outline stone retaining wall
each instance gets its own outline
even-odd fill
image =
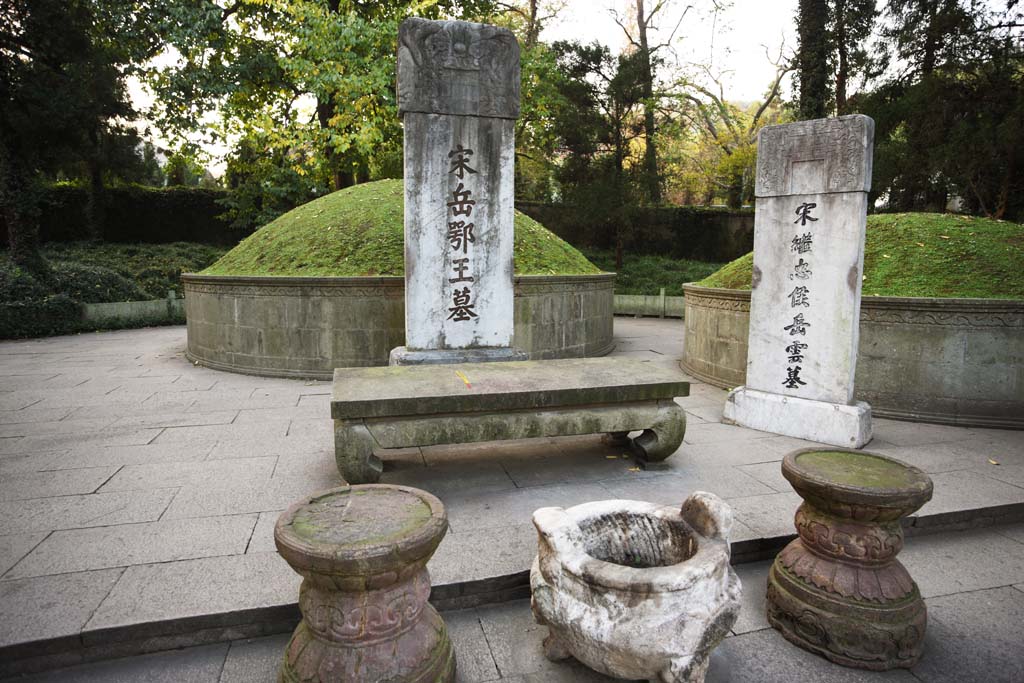
[[[876,416],[938,423],[1024,429],[1024,301],[1014,300],[863,297],[855,397],[870,403]],[[684,285],[686,337],[681,367],[695,377],[719,387],[730,388],[744,384],[749,324],[750,292]]]
[[[335,367],[387,365],[390,349],[404,344],[404,279],[400,277],[351,277],[347,278],[210,276],[187,274],[182,276],[185,294],[189,358],[212,368],[259,375],[329,379]],[[515,281],[515,346],[528,352],[533,359],[605,355],[612,349],[614,274],[580,276],[516,276]]]

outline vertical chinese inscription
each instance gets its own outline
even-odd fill
[[[761,391],[848,405],[853,401],[853,382],[857,351],[863,242],[871,164],[873,125],[868,117],[854,116],[769,127],[761,133],[758,161],[754,264],[759,277],[752,293],[751,326],[746,386]]]
[[[513,302],[514,129],[519,110],[519,48],[513,35],[506,29],[476,23],[410,18],[401,23],[397,64],[399,109],[404,127],[406,346],[391,362],[406,364],[422,362],[464,362],[468,358],[509,359],[514,331]]]
[[[456,256],[451,259],[452,268],[454,277],[448,278],[448,284],[473,283],[475,279],[472,273],[470,245],[475,241],[473,233],[474,225],[470,220],[477,201],[472,199],[472,190],[466,187],[462,181],[469,175],[478,173],[468,164],[474,150],[465,148],[460,142],[448,155],[450,162],[449,173],[459,179],[457,187],[452,191],[452,201],[447,202],[447,207],[451,213],[447,223],[447,239],[454,254],[464,254],[461,258]],[[452,289],[452,300],[447,319],[456,322],[470,321],[478,316],[471,286],[468,284],[460,289],[456,287]],[[465,215],[465,220],[456,220],[456,217]]]

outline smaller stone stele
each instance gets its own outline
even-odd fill
[[[448,529],[444,505],[435,497],[416,488],[386,485],[339,487],[315,495],[292,506],[277,520],[274,537],[280,555],[303,577],[298,604],[303,617],[289,642],[278,678],[279,683],[323,683],[345,681],[388,681],[392,683],[449,683],[455,680],[456,659],[444,621],[428,602],[431,586],[426,565]]]
[[[767,620],[791,642],[843,666],[876,670],[913,666],[921,658],[926,626],[926,608],[917,586],[896,556],[904,545],[900,520],[925,504],[932,496],[933,484],[922,470],[881,455],[849,449],[819,449],[796,450],[783,458],[782,473],[804,500],[795,517],[798,536],[777,557],[769,572],[767,594]]]
[[[569,508],[539,508],[532,520],[539,533],[539,551],[531,570],[532,608],[536,621],[549,627],[544,654],[554,661],[572,656],[594,670],[615,677],[679,683],[704,681],[712,649],[728,634],[740,611],[741,583],[730,565],[729,535],[732,524],[732,511],[722,500],[710,493],[695,492],[678,508],[638,501],[616,500],[592,502]]]

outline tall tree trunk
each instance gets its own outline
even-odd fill
[[[847,111],[847,84],[849,76],[849,47],[847,43],[847,0],[835,0],[835,42],[837,54],[837,64],[835,84],[835,91],[836,111],[837,115],[844,115]]]
[[[644,101],[644,120],[645,138],[644,171],[646,189],[648,197],[651,203],[658,204],[662,199],[660,183],[658,172],[655,129],[655,121],[652,65],[647,34],[647,18],[644,7],[644,0],[636,0],[637,20],[642,72],[642,82]]]
[[[36,276],[48,281],[52,274],[49,265],[42,256],[39,249],[39,237],[38,188],[33,181],[30,170],[18,157],[11,155],[0,134],[0,202],[4,215],[7,231],[8,252],[13,262]]]
[[[86,163],[89,179],[89,187],[86,208],[86,221],[89,238],[95,240],[102,239],[104,234],[105,218],[105,191],[103,181],[103,170],[101,161],[102,153],[101,147],[102,139],[98,131],[94,130],[89,132],[92,146]]]
[[[829,55],[828,16],[828,0],[799,0],[798,34],[799,42],[798,60],[799,70],[799,115],[802,120],[824,118],[828,113],[827,104],[829,99],[828,84],[828,59]]]
[[[733,174],[730,179],[727,191],[727,207],[737,209],[742,208],[744,179],[741,171]]]

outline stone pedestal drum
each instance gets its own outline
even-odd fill
[[[781,471],[804,500],[794,518],[799,536],[779,554],[769,572],[767,598],[768,621],[791,642],[845,666],[877,670],[914,666],[921,656],[926,625],[926,609],[917,586],[896,556],[904,545],[900,519],[921,507],[933,496],[931,479],[917,468],[880,455],[849,450],[802,449],[785,456]]]
[[[431,587],[426,565],[448,528],[444,505],[433,495],[410,487],[382,485],[340,487],[313,496],[290,507],[277,521],[274,540],[281,555],[303,578],[298,602],[303,618],[289,642],[278,679],[281,683],[304,682],[332,682],[447,683],[455,680],[455,656],[442,618],[428,602]]]

